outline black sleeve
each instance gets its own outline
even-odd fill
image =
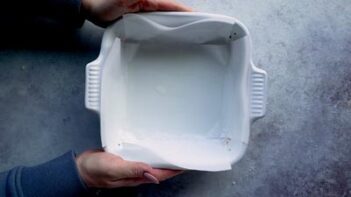
[[[1,2],[0,9],[0,21],[2,25],[15,27],[20,25],[39,24],[53,24],[69,28],[75,27],[79,27],[83,24],[84,20],[84,15],[81,11],[81,0],[6,0]]]
[[[88,194],[88,190],[80,177],[74,160],[75,156],[73,152],[69,152],[49,162],[33,167],[17,167],[7,172],[0,173],[0,196],[17,197],[29,197],[33,196],[40,197],[76,197]]]

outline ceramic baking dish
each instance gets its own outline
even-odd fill
[[[218,171],[227,170],[242,157],[248,144],[250,125],[255,119],[264,116],[266,99],[266,72],[254,66],[251,60],[251,43],[249,33],[243,24],[231,17],[203,13],[163,12],[128,14],[107,29],[104,34],[100,53],[97,59],[86,66],[86,94],[85,103],[87,108],[99,113],[101,122],[101,136],[102,144],[106,151],[119,155],[128,160],[146,162],[154,167],[178,169],[187,169],[207,171]]]

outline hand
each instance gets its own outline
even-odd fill
[[[111,188],[124,187],[137,186],[141,184],[149,183],[153,183],[157,184],[161,181],[165,180],[182,173],[182,171],[172,170],[158,169],[154,169],[150,166],[144,163],[138,162],[133,162],[124,160],[120,157],[109,153],[98,150],[94,151],[87,151],[83,153],[76,158],[77,167],[80,175],[88,187],[95,188]]]
[[[172,0],[82,0],[81,8],[86,14],[88,19],[97,25],[101,25],[105,23],[114,21],[126,13],[131,13],[143,11],[191,11],[191,9]]]

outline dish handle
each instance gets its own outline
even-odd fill
[[[250,91],[249,90],[250,98],[250,117],[251,121],[261,118],[265,115],[266,111],[267,90],[267,74],[264,70],[257,68],[251,61],[251,71],[249,83]]]
[[[99,113],[100,109],[100,90],[101,90],[100,86],[101,80],[100,81],[101,75],[101,68],[99,58],[98,59],[86,65],[86,79],[85,100],[85,104],[86,108],[96,112]]]

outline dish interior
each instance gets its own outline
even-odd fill
[[[196,157],[199,151],[210,153],[203,148],[217,150],[212,154],[225,157],[217,152],[226,152],[226,157],[231,157],[235,143],[240,143],[243,111],[242,94],[244,65],[240,65],[243,54],[236,54],[231,49],[229,44],[211,45],[202,45],[179,43],[161,45],[121,42],[117,38],[105,63],[102,88],[102,135],[104,145],[120,145],[124,143],[141,143],[147,148],[156,149],[166,145],[169,150],[189,152],[189,157]],[[191,154],[191,150],[196,148],[196,142],[204,144],[197,147],[201,147],[196,154]]]

